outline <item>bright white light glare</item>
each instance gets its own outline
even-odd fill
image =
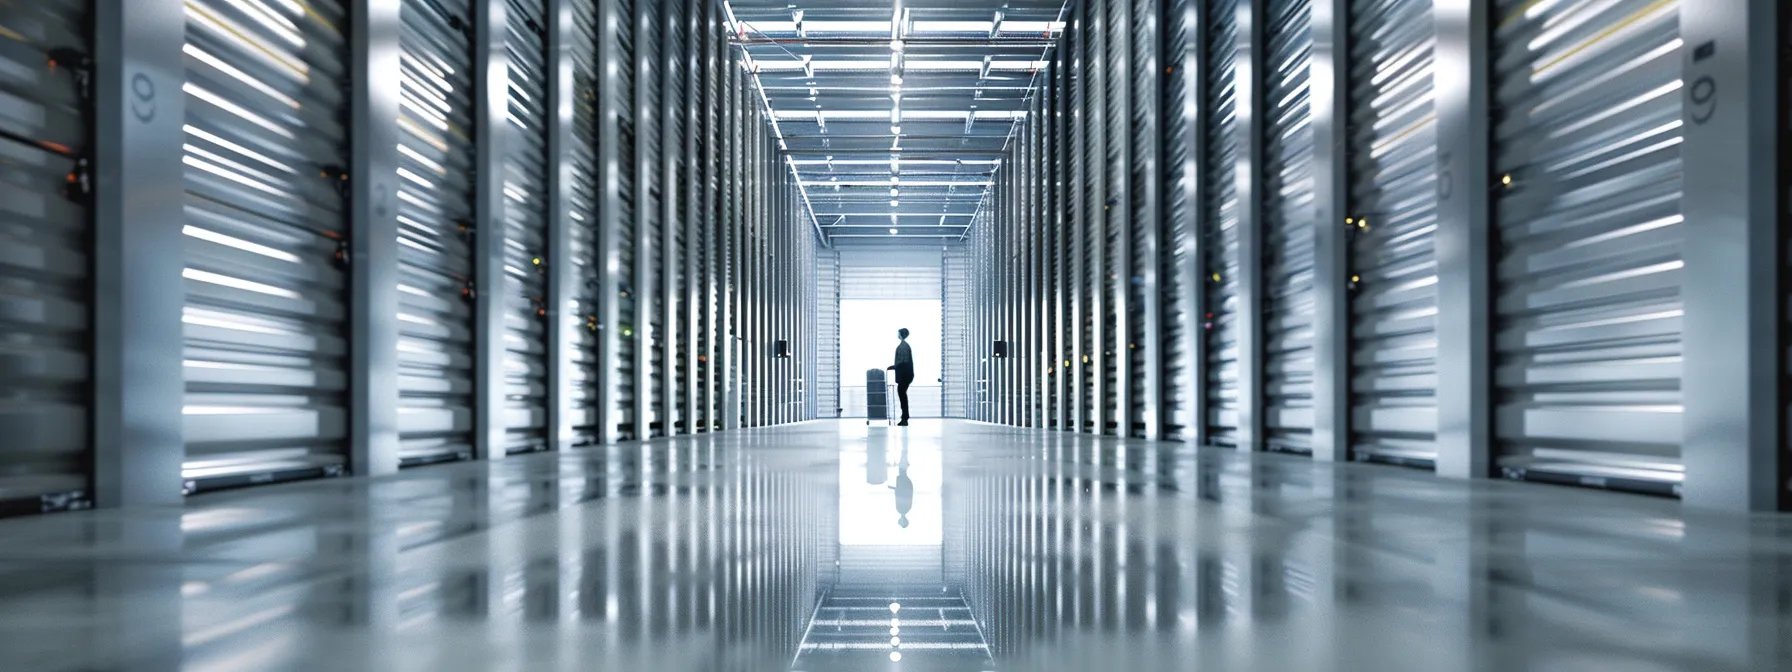
[[[890,634],[893,636],[898,635],[900,630],[899,627],[893,626],[890,629]]]
[[[891,228],[888,233],[891,235],[897,235],[899,230],[895,228]],[[893,627],[892,629],[893,633],[898,629]]]
[[[895,197],[899,197],[899,189],[893,188],[890,191],[890,196]]]
[[[889,655],[889,659],[893,662],[898,662],[902,659],[902,654],[898,651],[891,651]]]
[[[891,74],[890,79],[890,83],[893,85],[898,85],[902,84],[902,79],[901,75],[897,74]]]
[[[892,52],[902,52],[904,46],[902,40],[892,40],[890,43],[890,48]]]
[[[891,636],[890,642],[892,647],[900,647],[900,638],[895,636]]]
[[[891,126],[890,128],[892,135],[901,135],[902,131],[900,126]]]
[[[900,604],[895,602],[891,602],[888,608],[894,614],[898,613],[901,608]]]
[[[893,199],[889,203],[890,207],[898,207],[900,201]]]

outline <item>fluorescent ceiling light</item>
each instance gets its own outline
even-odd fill
[[[809,33],[882,33],[890,29],[890,23],[885,21],[812,21],[804,21],[804,28]],[[794,31],[794,23],[790,29]]]
[[[939,32],[954,33],[977,33],[986,34],[990,32],[994,25],[992,21],[916,21],[913,25],[913,31],[917,33]]]

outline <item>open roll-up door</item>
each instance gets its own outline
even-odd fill
[[[508,138],[505,162],[505,268],[504,363],[506,450],[510,453],[538,451],[547,448],[548,359],[546,250],[548,205],[547,127],[548,83],[545,31],[545,7],[542,0],[507,0],[508,110]]]
[[[37,0],[0,5],[0,334],[7,335],[0,348],[0,442],[0,515],[83,508],[91,503],[91,364],[89,348],[93,291],[89,250],[92,226],[85,188],[89,183],[81,160],[90,145],[91,99],[81,85],[81,61],[87,57],[90,37],[84,24],[92,6],[84,0]]]
[[[1353,459],[1390,462],[1429,467],[1435,463],[1437,357],[1436,170],[1437,141],[1433,94],[1435,30],[1429,0],[1378,0],[1354,3],[1349,14],[1348,137],[1351,244],[1348,255],[1352,277],[1350,300],[1351,449]]]
[[[471,7],[468,0],[405,0],[401,6],[402,88],[399,149],[400,337],[399,341],[401,464],[410,465],[469,458],[472,452],[474,387],[473,322],[473,187],[474,151]]]
[[[1681,385],[1683,248],[1680,2],[1672,0],[1572,0],[1543,4],[1512,0],[1495,3],[1494,73],[1495,277],[1495,434],[1498,465],[1507,476],[1676,494],[1683,478]]]
[[[1212,0],[1207,7],[1206,38],[1207,83],[1204,97],[1206,154],[1203,198],[1204,210],[1201,226],[1207,277],[1203,279],[1206,304],[1204,319],[1205,347],[1206,441],[1213,445],[1236,446],[1238,441],[1241,379],[1239,331],[1240,212],[1236,189],[1236,166],[1241,149],[1236,120],[1237,0]]]
[[[1315,244],[1314,139],[1309,88],[1312,46],[1311,0],[1273,0],[1269,5],[1265,83],[1263,244],[1264,286],[1264,361],[1265,447],[1269,450],[1310,453],[1312,448],[1314,372],[1314,286]]]
[[[347,455],[347,237],[348,93],[346,11],[340,2],[316,0],[305,9],[287,4],[254,1],[188,0],[186,9],[185,232],[184,382],[185,492],[341,473]]]

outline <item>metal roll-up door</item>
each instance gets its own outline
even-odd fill
[[[1312,448],[1314,365],[1313,341],[1315,238],[1314,152],[1309,83],[1312,44],[1310,0],[1275,0],[1269,4],[1265,80],[1264,167],[1263,279],[1265,448],[1277,451],[1310,453]]]
[[[1187,335],[1195,317],[1189,313],[1188,273],[1184,270],[1192,265],[1194,227],[1195,133],[1190,114],[1190,90],[1195,84],[1192,58],[1186,56],[1197,37],[1193,0],[1167,0],[1164,9],[1163,137],[1156,150],[1163,166],[1161,185],[1163,219],[1158,225],[1158,267],[1159,299],[1163,309],[1157,341],[1163,350],[1162,419],[1165,439],[1176,440],[1187,438],[1194,419],[1189,413],[1195,400],[1187,398],[1189,387],[1181,382],[1196,374]]]
[[[405,0],[401,6],[401,88],[399,190],[399,365],[401,466],[468,458],[472,455],[474,383],[473,288],[473,122],[472,29],[469,0]]]
[[[1205,250],[1205,346],[1206,441],[1212,445],[1235,446],[1238,442],[1241,376],[1238,313],[1240,259],[1239,212],[1236,189],[1236,165],[1241,148],[1237,136],[1235,84],[1236,78],[1237,30],[1236,11],[1237,0],[1215,0],[1208,5],[1206,44],[1207,78],[1204,104],[1206,149],[1203,199],[1202,244]]]
[[[1496,451],[1498,465],[1507,476],[1677,495],[1683,476],[1681,386],[1683,245],[1679,2],[1668,0],[1581,0],[1538,5],[1513,0],[1496,3],[1494,44],[1495,320]]]
[[[618,266],[613,272],[618,275],[617,315],[620,322],[618,338],[616,401],[612,412],[615,418],[617,437],[636,438],[636,430],[634,380],[638,374],[635,355],[638,344],[635,332],[637,279],[635,275],[635,253],[637,209],[635,186],[637,176],[635,107],[636,47],[634,13],[634,0],[598,0],[615,2],[615,16],[622,19],[614,29],[617,42],[613,67],[618,79],[618,97],[612,104],[618,127],[616,176],[618,191],[617,208],[619,224],[616,234]]]
[[[572,0],[574,27],[572,39],[573,85],[573,116],[572,141],[567,158],[572,188],[568,194],[570,230],[569,258],[577,268],[576,303],[571,309],[583,318],[569,341],[572,348],[571,397],[567,403],[576,445],[591,445],[602,441],[599,407],[603,398],[600,387],[607,374],[601,370],[599,317],[603,269],[598,263],[597,151],[598,113],[598,29],[595,2],[591,0]]]
[[[1435,464],[1437,357],[1436,172],[1437,134],[1433,100],[1434,34],[1431,0],[1376,0],[1354,4],[1349,15],[1348,131],[1350,247],[1349,251],[1350,295],[1351,448],[1353,459],[1398,463],[1429,468]]]
[[[341,473],[346,463],[348,383],[346,209],[348,150],[345,12],[340,2],[314,1],[308,11],[289,5],[257,1],[191,0],[186,3],[184,345],[186,455],[182,474],[184,492]]]
[[[817,385],[820,397],[818,408],[820,417],[839,417],[842,410],[840,390],[841,372],[840,264],[838,254],[830,250],[821,250],[817,255],[818,320]],[[950,367],[949,353],[953,343],[948,336],[944,344],[949,352],[941,354],[943,367]],[[942,325],[949,335],[953,324],[948,321]],[[945,368],[949,371],[963,371],[963,368],[955,369]]]
[[[36,0],[0,5],[0,333],[7,337],[0,353],[0,437],[0,515],[82,508],[91,505],[91,365],[89,350],[93,289],[89,254],[92,228],[86,189],[92,179],[83,166],[90,149],[91,91],[83,87],[91,39],[86,22],[91,3],[77,0]]]
[[[503,416],[506,449],[510,454],[544,450],[547,446],[548,363],[546,250],[548,211],[547,118],[548,78],[546,54],[545,7],[542,0],[508,0],[505,46],[508,58],[508,132],[505,188],[504,290],[506,294],[504,321],[505,351],[503,366],[506,405]]]
[[[1126,421],[1124,435],[1139,437],[1146,436],[1147,402],[1154,396],[1147,393],[1147,386],[1156,383],[1158,371],[1148,371],[1158,335],[1147,333],[1147,316],[1156,310],[1158,285],[1146,285],[1146,276],[1162,277],[1153,267],[1160,249],[1152,240],[1159,234],[1159,216],[1154,198],[1155,186],[1147,183],[1157,179],[1161,165],[1154,156],[1159,150],[1158,126],[1161,113],[1161,103],[1156,86],[1164,74],[1158,65],[1156,23],[1140,28],[1146,17],[1155,17],[1158,12],[1158,0],[1133,0],[1131,11],[1134,22],[1128,29],[1132,36],[1130,62],[1126,76],[1130,78],[1131,117],[1127,122],[1131,154],[1128,163],[1130,214],[1129,272],[1126,277],[1128,302],[1124,346],[1129,366],[1129,409],[1124,410]],[[1157,410],[1167,409],[1159,398]]]
[[[661,255],[662,229],[666,224],[663,206],[665,189],[661,163],[666,160],[661,118],[665,98],[668,67],[662,56],[662,42],[665,38],[661,4],[670,0],[635,0],[641,7],[637,9],[636,35],[638,94],[644,96],[635,118],[638,166],[637,185],[638,194],[637,211],[638,219],[636,259],[640,291],[646,300],[637,307],[644,312],[637,322],[645,324],[645,339],[637,328],[636,348],[647,348],[642,362],[647,365],[636,374],[646,378],[647,413],[638,426],[640,438],[664,435],[666,419],[661,417],[667,380],[663,344],[665,331],[663,302],[667,300]]]
[[[970,387],[965,377],[970,370],[969,355],[969,324],[973,314],[971,306],[973,280],[971,251],[965,244],[946,247],[942,265],[942,337],[941,368],[943,379],[942,417],[968,417],[968,398]],[[838,322],[838,305],[836,300],[831,318]],[[822,279],[823,291],[827,291],[828,277]],[[828,307],[824,305],[824,320],[827,316]],[[838,360],[838,350],[832,355]]]

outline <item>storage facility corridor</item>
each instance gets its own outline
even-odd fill
[[[1792,6],[1757,0],[26,0],[0,3],[0,668],[40,670],[944,670],[1792,670]]]

